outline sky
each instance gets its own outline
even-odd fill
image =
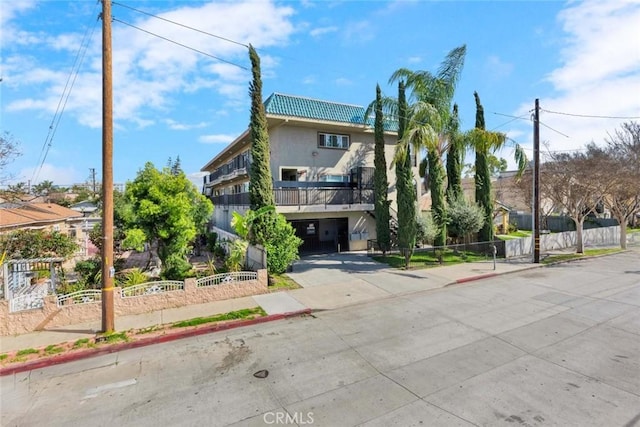
[[[434,72],[450,50],[466,43],[467,55],[454,100],[459,105],[463,131],[475,126],[474,90],[479,93],[484,109],[487,129],[504,132],[532,157],[532,111],[536,97],[540,100],[541,141],[551,150],[575,150],[592,141],[600,144],[624,122],[640,118],[640,1],[371,1],[257,1],[119,0],[112,5],[114,151],[113,158],[114,183],[132,180],[147,161],[160,168],[179,157],[183,171],[199,184],[200,169],[248,126],[250,66],[246,45],[251,43],[261,56],[264,100],[273,92],[366,106],[374,99],[376,83],[387,96],[396,96],[398,90],[388,79],[399,67]],[[63,186],[89,181],[94,168],[99,182],[102,174],[102,36],[98,1],[15,0],[0,2],[0,132],[10,134],[23,153],[3,171],[14,176],[12,183],[48,180]],[[512,142],[499,154],[514,166]],[[465,161],[474,162],[469,153]]]

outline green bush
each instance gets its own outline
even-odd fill
[[[518,231],[517,223],[515,222],[511,222],[509,225],[508,233],[514,233]]]
[[[210,232],[206,233],[206,242],[207,250],[212,253],[214,253],[216,248],[218,236],[219,235],[215,232]]]

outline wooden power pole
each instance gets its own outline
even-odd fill
[[[115,271],[113,265],[114,242],[113,237],[113,119],[112,110],[113,106],[112,81],[112,60],[111,23],[112,19],[111,10],[111,0],[102,0],[102,31],[103,53],[102,69],[103,81],[103,101],[102,164],[102,185],[103,207],[102,228],[103,234],[101,274],[102,284],[102,332],[107,333],[114,331],[114,300],[113,296]]]
[[[533,136],[534,154],[533,194],[533,227],[534,231],[533,236],[534,243],[533,254],[533,263],[540,263],[540,172],[540,146],[539,123],[539,99],[535,99],[534,120]]]

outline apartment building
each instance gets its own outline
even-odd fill
[[[327,251],[363,250],[367,248],[367,240],[376,238],[373,180],[374,162],[374,135],[372,118],[364,119],[365,107],[274,93],[264,101],[271,147],[270,158],[276,208],[277,212],[284,214],[304,243],[300,248],[303,253]],[[204,178],[203,193],[211,198],[215,207],[212,228],[231,231],[230,222],[234,211],[242,214],[249,208],[250,136],[247,129],[204,166],[201,170],[208,173]],[[397,142],[397,123],[388,120],[385,124],[385,150],[392,216],[396,215],[395,171],[390,167]],[[417,165],[419,160],[413,156],[415,182],[419,182]],[[419,197],[420,185],[415,185]]]

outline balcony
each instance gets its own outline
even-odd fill
[[[373,204],[374,195],[372,189],[363,189],[355,187],[351,184],[308,182],[288,182],[284,181],[275,183],[274,196],[276,206],[298,206],[296,207],[309,206],[349,205],[368,204]],[[249,193],[241,193],[239,194],[225,195],[210,197],[215,206],[240,206],[249,205]]]

